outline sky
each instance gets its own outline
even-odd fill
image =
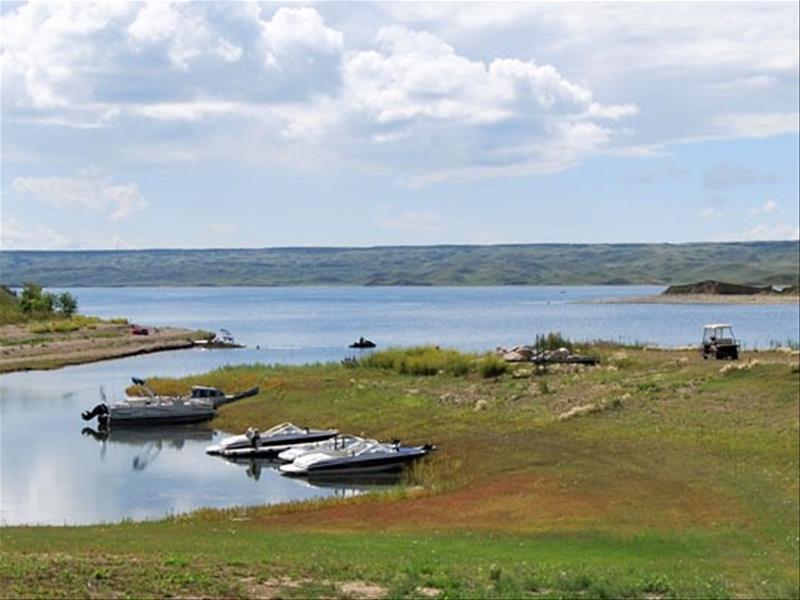
[[[629,242],[671,242],[799,239],[799,19],[797,2],[623,3],[473,3],[49,2],[0,2],[2,93],[0,143],[0,245],[4,249],[73,249]]]

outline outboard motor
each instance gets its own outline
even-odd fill
[[[108,417],[109,413],[108,406],[104,403],[100,403],[94,407],[91,411],[85,411],[81,413],[83,420],[88,421],[97,416],[98,421],[101,425],[105,425],[108,421]]]

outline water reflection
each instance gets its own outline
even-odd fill
[[[81,435],[95,439],[100,445],[100,454],[101,460],[105,460],[108,444],[122,444],[138,447],[138,452],[132,459],[132,467],[134,471],[142,471],[157,458],[163,449],[168,448],[175,451],[181,451],[188,441],[210,443],[214,436],[213,430],[205,427],[187,426],[127,428],[111,429],[100,425],[97,429],[85,426],[81,431]]]
[[[267,458],[243,458],[223,457],[227,463],[244,468],[248,477],[256,481],[260,480],[263,468],[266,468],[279,475],[278,468],[282,463],[281,461]]]
[[[317,488],[333,488],[343,486],[357,486],[363,489],[383,489],[407,483],[405,470],[400,469],[391,472],[383,473],[359,474],[314,474],[307,479],[306,483]]]
[[[292,478],[292,482],[309,490],[328,490],[338,497],[348,497],[370,491],[383,490],[405,483],[404,475],[401,471],[382,474],[325,474],[303,479]],[[280,475],[279,468],[284,462],[276,459],[262,458],[244,458],[222,457],[225,462],[238,467],[244,469],[247,477],[259,482],[263,471],[269,472],[271,476],[278,476],[285,480],[288,479]]]

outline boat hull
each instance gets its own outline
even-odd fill
[[[189,405],[181,406],[171,406],[147,405],[139,407],[113,407],[109,410],[108,421],[112,427],[128,426],[177,425],[199,423],[212,419],[215,415],[215,411],[211,406],[205,407],[198,407]]]
[[[428,454],[428,450],[414,449],[373,458],[349,457],[340,457],[321,461],[305,466],[293,464],[283,465],[280,469],[281,473],[289,476],[312,477],[329,477],[382,473],[389,473],[399,471],[416,460]]]
[[[221,450],[219,452],[222,456],[234,458],[245,458],[249,457],[258,458],[271,458],[275,457],[282,452],[298,445],[303,445],[329,439],[337,434],[330,432],[322,432],[318,434],[310,434],[302,437],[286,438],[282,440],[268,440],[259,444],[258,446],[243,446]]]
[[[317,431],[308,433],[269,437],[261,438],[257,446],[253,446],[252,441],[244,436],[237,436],[238,440],[225,448],[220,444],[210,446],[206,449],[206,453],[214,455],[221,455],[235,457],[273,457],[283,451],[296,446],[328,440],[336,436],[339,432],[331,430],[329,431]]]

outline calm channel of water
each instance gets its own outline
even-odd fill
[[[0,522],[4,524],[80,524],[151,518],[201,508],[273,503],[363,492],[368,487],[355,485],[320,487],[281,477],[269,465],[233,464],[205,455],[203,448],[224,434],[205,428],[158,429],[134,432],[116,431],[105,441],[83,433],[79,412],[96,404],[101,384],[112,396],[121,397],[131,376],[197,374],[225,364],[337,361],[351,354],[346,345],[363,334],[382,346],[430,343],[473,351],[530,342],[536,333],[556,330],[581,341],[599,338],[674,346],[697,342],[704,322],[731,322],[746,347],[768,346],[772,341],[800,340],[800,310],[797,305],[760,306],[584,304],[600,298],[657,293],[658,287],[506,287],[498,288],[129,288],[71,289],[84,313],[108,317],[121,316],[146,324],[230,330],[249,348],[226,351],[190,350],[127,358],[45,372],[14,373],[0,377]]]

